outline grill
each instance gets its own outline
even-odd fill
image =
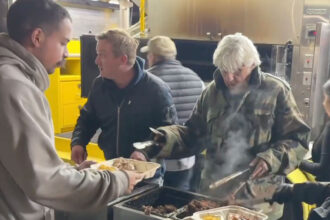
[[[225,201],[219,200],[215,198],[203,195],[190,192],[182,191],[169,187],[161,187],[163,188],[154,189],[147,192],[141,194],[114,206],[114,219],[126,219],[143,220],[141,219],[149,220],[169,218],[172,219],[182,219],[192,214],[193,213],[188,213],[187,205],[193,200],[209,200],[218,203],[220,207],[228,204]],[[176,206],[177,210],[167,214],[154,214],[146,215],[144,212],[143,206],[151,206],[156,207],[160,205],[170,205],[168,204]]]

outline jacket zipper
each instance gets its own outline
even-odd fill
[[[123,99],[119,106],[117,106],[117,130],[116,135],[117,133],[116,138],[116,156],[119,157],[119,144],[120,128],[120,112],[121,108],[123,105],[125,100]]]

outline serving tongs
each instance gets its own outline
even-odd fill
[[[231,181],[247,174],[250,174],[251,172],[251,168],[247,168],[247,169],[236,172],[228,176],[214,182],[209,185],[209,189],[215,189]]]

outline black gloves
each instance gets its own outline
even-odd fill
[[[148,145],[142,150],[141,151],[147,158],[148,159],[154,158],[161,150],[165,144],[166,142],[166,138],[165,134],[161,131],[155,130],[157,129],[150,128],[152,132],[151,135],[152,141],[150,141]]]
[[[300,183],[292,185],[287,185],[289,184],[279,186],[276,190],[272,198],[272,201],[275,202],[281,203],[293,201],[298,202],[305,202],[309,204],[313,204],[316,203],[317,205],[321,205],[324,200],[328,197],[330,197],[330,184],[323,184],[315,182],[306,182],[304,183]]]
[[[283,184],[278,187],[277,188],[270,202],[277,202],[281,204],[285,202],[290,202],[293,196],[293,185],[291,184]]]
[[[164,145],[166,142],[166,138],[165,134],[161,131],[160,131],[153,129],[152,132],[153,141],[158,145]]]
[[[330,219],[330,197],[328,197],[322,204],[321,206],[314,209],[310,212],[308,220],[326,220]]]

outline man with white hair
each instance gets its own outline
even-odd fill
[[[223,38],[219,43],[213,57],[213,62],[217,68],[214,74],[214,79],[203,92],[199,99],[192,115],[185,126],[170,126],[157,128],[163,135],[158,134],[154,136],[155,145],[141,151],[146,157],[169,158],[186,156],[198,153],[206,149],[206,163],[202,175],[202,185],[201,192],[220,197],[229,195],[233,198],[252,202],[250,205],[262,210],[272,219],[278,219],[282,214],[282,206],[275,204],[271,206],[265,203],[253,203],[253,199],[271,198],[276,186],[283,182],[284,176],[293,170],[303,158],[308,148],[308,136],[309,128],[302,119],[294,99],[289,85],[280,79],[270,74],[262,72],[259,67],[261,62],[257,51],[251,40],[242,34],[238,33]],[[210,187],[215,181],[238,171],[244,171],[240,177],[233,180],[226,185],[222,185],[217,189]]]
[[[170,87],[178,117],[178,124],[183,125],[189,118],[195,105],[205,86],[203,82],[197,74],[192,70],[182,65],[180,61],[176,60],[177,51],[175,43],[167,36],[155,36],[149,40],[147,46],[142,47],[140,51],[143,53],[147,53],[147,58],[149,66],[148,72],[149,72],[157,76],[165,82]],[[191,186],[190,182],[192,181],[193,173],[193,167],[195,163],[195,156],[191,156],[189,157],[169,160],[165,160],[166,168],[164,179],[164,185],[179,188],[185,190],[191,190]]]

